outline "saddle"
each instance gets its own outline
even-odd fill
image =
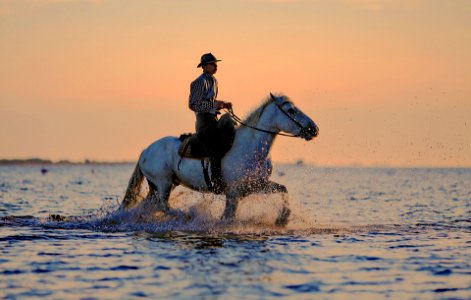
[[[218,145],[212,149],[208,149],[198,138],[198,135],[194,133],[189,133],[181,134],[179,138],[182,143],[180,145],[178,151],[180,158],[178,165],[178,168],[183,158],[198,159],[201,161],[204,178],[209,190],[214,193],[219,194],[225,191],[226,186],[221,173],[221,160],[232,147],[235,135],[235,124],[233,120],[229,118],[225,119],[221,118],[219,127],[220,133],[218,140],[214,142]],[[209,170],[212,172],[210,177]]]
[[[202,159],[207,158],[211,156],[209,152],[203,144],[199,142],[197,135],[193,133],[185,133],[181,134],[179,138],[182,143],[180,145],[178,151],[178,155],[182,158],[198,159]]]

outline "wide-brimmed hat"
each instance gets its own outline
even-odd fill
[[[210,63],[217,62],[221,61],[222,60],[217,60],[215,56],[211,53],[206,53],[201,56],[201,60],[197,67],[198,68],[202,66]]]

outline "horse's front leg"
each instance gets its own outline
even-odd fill
[[[226,192],[226,204],[224,212],[221,218],[222,220],[227,221],[232,221],[235,217],[238,206],[239,199],[246,196],[247,192],[245,190],[236,188],[232,188]]]
[[[266,181],[268,182],[264,185],[263,186],[261,190],[262,193],[283,193],[287,194],[288,192],[287,188],[283,185],[275,182],[273,181]]]
[[[287,188],[283,185],[272,181],[268,181],[264,187],[263,187],[261,192],[268,193],[281,193],[283,198],[283,205],[277,218],[275,221],[275,225],[278,226],[284,226],[288,223],[288,219],[290,215],[291,211],[289,208],[288,197],[287,192],[288,194]]]
[[[287,194],[283,194],[283,205],[277,218],[275,221],[275,225],[278,226],[283,227],[287,225],[289,216],[290,216],[291,212],[290,207],[289,209],[289,204],[286,198],[287,198]]]
[[[238,197],[236,197],[232,195],[226,195],[226,204],[224,212],[222,218],[222,220],[227,221],[231,221],[234,219],[238,205]]]

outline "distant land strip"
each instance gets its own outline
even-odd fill
[[[131,164],[136,162],[124,161],[109,162],[101,161],[97,161],[85,159],[84,161],[72,161],[66,160],[54,161],[45,159],[37,158],[31,158],[27,159],[0,159],[0,165],[108,165],[127,164]]]

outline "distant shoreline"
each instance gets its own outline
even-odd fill
[[[66,160],[54,161],[46,159],[36,158],[30,158],[28,159],[0,159],[0,166],[34,166],[67,165],[74,166],[97,165],[134,165],[137,161],[98,161],[86,159],[83,161],[72,161]],[[384,169],[471,169],[471,166],[406,166],[384,165],[367,165],[355,164],[334,166],[336,165],[319,165],[310,163],[306,163],[302,160],[298,160],[294,162],[274,162],[274,164],[300,166],[307,166],[321,168],[342,168],[365,169],[375,168]]]
[[[116,162],[110,161],[111,162],[103,161],[85,160],[80,162],[74,161],[65,160],[55,161],[45,159],[35,158],[31,158],[27,159],[0,159],[0,166],[5,165],[123,165],[136,163],[129,161],[114,161]]]

